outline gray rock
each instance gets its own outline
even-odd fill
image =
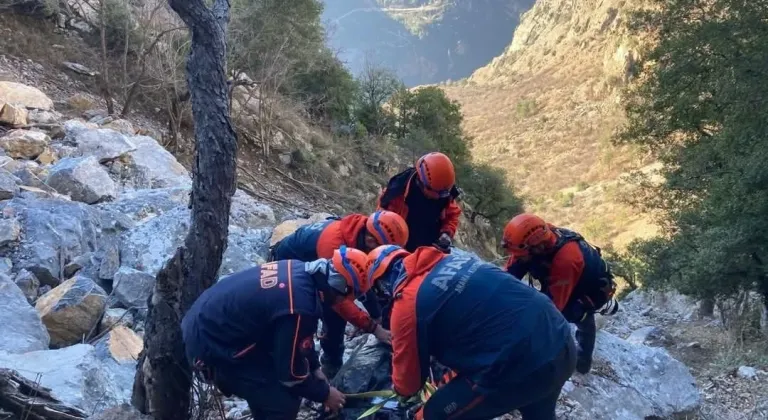
[[[146,308],[148,299],[155,284],[155,277],[147,273],[127,267],[121,267],[114,276],[114,280],[113,293],[120,303],[124,305],[128,308]]]
[[[737,370],[737,376],[743,379],[755,379],[757,376],[757,371],[754,367],[744,366],[740,366]]]
[[[69,278],[73,276],[85,267],[91,264],[93,258],[92,254],[85,254],[76,257],[71,261],[66,264],[63,269],[63,273],[65,278]]]
[[[131,312],[126,309],[122,308],[111,308],[107,309],[102,319],[100,326],[100,330],[104,331],[116,325],[124,325],[130,328],[134,325],[134,318]]]
[[[152,420],[151,416],[143,415],[130,404],[122,404],[118,406],[111,407],[100,413],[90,417],[88,417],[88,420]]]
[[[148,219],[127,232],[122,236],[120,248],[120,259],[123,266],[145,272],[154,277],[167,260],[182,243],[189,226],[189,210],[178,207]]]
[[[43,152],[51,139],[43,132],[18,129],[10,131],[0,138],[0,148],[4,149],[9,157],[22,159],[34,159]]]
[[[21,227],[17,219],[13,218],[11,219],[0,219],[0,248],[6,247],[16,243],[20,239]]]
[[[15,284],[21,289],[27,300],[31,305],[37,299],[40,286],[40,283],[36,276],[28,270],[21,269],[14,279]]]
[[[0,324],[0,352],[21,353],[47,349],[49,344],[49,335],[37,312],[28,302],[23,292],[8,276],[0,275]]]
[[[53,166],[47,179],[47,184],[61,193],[70,195],[73,200],[91,204],[114,198],[118,195],[116,186],[105,170],[99,163],[96,158],[91,156],[82,158],[64,158]]]
[[[116,131],[109,129],[98,129],[96,130],[83,130],[79,131],[75,134],[74,139],[80,153],[84,156],[95,156],[101,164],[102,163],[116,159],[136,149],[136,146],[124,135]]]
[[[30,123],[43,124],[52,124],[57,123],[60,117],[55,111],[37,110],[31,110],[28,115],[28,120]]]
[[[137,132],[133,126],[129,121],[122,119],[118,119],[105,124],[104,128],[111,129],[121,133],[128,136],[132,136]]]
[[[21,185],[36,187],[51,192],[55,192],[55,190],[44,183],[44,179],[47,178],[47,170],[40,168],[34,161],[24,161],[24,164],[15,165],[13,173],[20,181]]]
[[[161,188],[183,186],[191,186],[191,179],[187,170],[177,161],[175,157],[166,150],[153,138],[144,136],[135,136],[128,139],[135,145],[137,149],[129,153],[131,160],[130,166],[134,178],[138,179],[138,185],[149,184],[145,187],[154,188]]]
[[[260,203],[243,191],[238,189],[233,196],[232,205],[230,213],[230,223],[245,229],[258,229],[267,227],[272,228],[277,224],[274,212],[270,206]]]
[[[663,349],[632,344],[608,333],[599,331],[597,338],[593,369],[589,375],[575,375],[566,385],[561,395],[577,403],[580,410],[587,414],[586,418],[598,419],[602,418],[611,419],[642,420],[650,417],[657,418],[666,418],[693,413],[701,403],[701,398],[694,379],[685,365],[674,359]]]
[[[89,413],[97,414],[106,409],[117,405],[129,403],[136,363],[120,363],[101,353],[93,345],[77,344],[63,349],[35,351],[23,354],[12,354],[0,352],[0,367],[14,369],[27,378],[34,381],[39,380],[42,386],[50,389],[54,397],[67,404],[80,408]]]
[[[660,347],[673,344],[673,339],[659,327],[653,326],[646,326],[638,329],[632,332],[626,339],[629,343],[643,345],[643,344]]]
[[[82,341],[84,337],[94,330],[104,311],[107,297],[105,291],[89,278],[79,275],[62,283],[38,299],[35,306],[51,336],[51,347],[56,348],[68,346]]]
[[[102,239],[117,230],[115,225],[119,216],[108,211],[80,203],[60,200],[18,197],[0,204],[0,210],[16,215],[22,226],[23,237],[12,257],[15,265],[33,272],[44,285],[57,286],[61,279],[63,267],[69,261],[80,255],[94,252],[101,248]]]
[[[98,276],[100,279],[113,280],[115,274],[118,270],[120,265],[119,248],[116,241],[106,241],[102,253],[98,272]]]
[[[10,274],[13,269],[13,263],[11,259],[7,257],[0,257],[0,275],[10,275]]]
[[[186,207],[189,201],[189,196],[190,190],[187,188],[162,188],[160,189],[147,189],[131,191],[127,191],[121,195],[117,200],[107,203],[99,204],[99,207],[106,209],[112,212],[122,214],[137,222],[160,215],[168,211],[182,207]]]
[[[17,184],[20,180],[12,174],[4,169],[0,169],[0,200],[4,200],[11,199],[19,193],[19,188]]]

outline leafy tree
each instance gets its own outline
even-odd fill
[[[413,133],[427,133],[431,139],[430,146],[434,145],[434,149],[443,152],[451,158],[455,165],[459,166],[469,162],[471,155],[469,148],[471,140],[465,135],[461,126],[463,119],[460,104],[449,99],[440,87],[424,87],[413,92],[405,90],[397,92],[393,106],[396,110],[397,124],[397,136],[403,141],[413,137]]]
[[[731,0],[657,0],[659,8],[640,17],[639,23],[657,28],[659,42],[648,58],[653,65],[641,84],[632,91],[627,108],[629,124],[619,140],[645,145],[657,154],[664,165],[665,181],[659,186],[648,186],[645,206],[660,213],[664,236],[641,244],[636,251],[648,263],[649,271],[643,278],[648,284],[672,286],[685,293],[703,298],[730,297],[743,290],[758,290],[764,297],[764,302],[768,308],[768,178],[768,115],[765,111],[768,106],[768,66],[768,25],[764,22],[768,12],[768,3]]]
[[[299,71],[294,80],[294,95],[303,100],[309,113],[315,118],[322,119],[329,119],[333,121],[344,123],[351,122],[352,112],[359,89],[357,83],[338,58],[327,48],[323,48],[314,63]]]
[[[394,123],[392,114],[383,105],[397,92],[403,90],[403,85],[394,72],[386,68],[369,61],[358,78],[359,90],[359,97],[355,113],[357,118],[366,128],[369,134],[378,135],[388,134],[392,129]]]
[[[470,207],[468,216],[471,222],[475,222],[478,215],[488,219],[495,227],[501,227],[511,218],[523,211],[522,201],[515,193],[513,189],[507,182],[503,171],[487,164],[474,165],[462,164],[458,171],[458,182],[465,192],[464,199]]]

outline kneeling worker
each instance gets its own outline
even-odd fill
[[[408,239],[409,231],[405,222],[398,214],[388,211],[378,211],[368,216],[361,214],[351,214],[341,218],[331,218],[324,221],[303,226],[273,246],[270,259],[275,260],[295,259],[301,261],[313,261],[319,258],[330,258],[335,250],[343,246],[355,248],[367,253],[379,245],[392,244],[404,246]],[[370,292],[360,298],[368,314],[363,311],[351,301],[344,303],[339,309],[339,315],[335,312],[328,312],[323,315],[323,332],[320,340],[323,353],[321,362],[324,374],[332,379],[341,366],[344,349],[344,333],[347,320],[359,329],[367,333],[373,333],[379,340],[390,343],[390,332],[381,326],[381,310],[374,293]]]
[[[568,321],[575,324],[577,328],[578,353],[576,370],[584,375],[590,371],[596,336],[595,312],[612,316],[618,309],[618,304],[614,297],[616,285],[608,265],[601,256],[599,248],[594,247],[587,243],[582,236],[569,230],[552,226],[537,216],[530,214],[522,214],[513,218],[506,226],[503,234],[502,245],[510,256],[507,265],[507,271],[514,276],[521,279],[527,274],[540,282],[542,292],[549,296]]]
[[[394,298],[391,317],[393,354],[392,380],[395,393],[405,397],[415,395],[427,380],[431,357],[457,374],[435,392],[416,415],[416,419],[491,419],[518,409],[525,420],[554,420],[556,402],[563,386],[575,368],[575,347],[568,324],[547,297],[517,280],[497,267],[473,257],[447,255],[433,247],[421,247],[411,254],[394,246],[382,246],[369,254],[368,282],[375,280]]]
[[[323,402],[329,411],[338,411],[346,401],[343,394],[331,386],[321,371],[314,346],[313,337],[323,311],[337,310],[342,302],[349,302],[367,292],[370,287],[366,275],[367,255],[359,250],[344,247],[334,252],[331,260],[321,259],[307,263],[288,260],[272,262],[227,276],[202,293],[184,317],[182,324],[183,339],[188,360],[226,395],[233,394],[246,400],[255,419],[278,420],[295,420],[302,397],[318,402]]]

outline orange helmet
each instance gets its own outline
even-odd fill
[[[371,251],[368,255],[367,278],[368,283],[372,285],[377,280],[382,277],[392,263],[399,257],[404,257],[410,254],[409,252],[397,245],[382,245]]]
[[[455,183],[455,172],[454,167],[451,161],[445,154],[437,152],[432,152],[423,156],[417,161],[415,166],[419,182],[423,190],[429,196],[443,198],[448,197]]]
[[[502,240],[502,247],[511,255],[520,257],[528,255],[531,250],[538,251],[544,250],[554,245],[556,241],[556,236],[547,223],[539,217],[532,214],[520,214],[511,219],[505,227]]]
[[[381,245],[393,244],[403,246],[407,243],[409,234],[409,229],[404,219],[396,213],[390,211],[382,210],[374,213],[369,216],[366,223],[366,227],[368,231],[375,239]]]
[[[335,284],[329,279],[330,286],[346,296],[351,288],[354,293],[355,298],[362,296],[371,289],[371,283],[367,281],[366,271],[366,267],[368,263],[368,257],[364,252],[354,248],[350,248],[343,246],[334,251],[331,261],[334,268],[345,279],[345,284]]]

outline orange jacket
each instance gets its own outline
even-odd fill
[[[429,355],[421,355],[424,346],[420,346],[417,325],[416,297],[421,284],[435,265],[448,255],[433,247],[421,247],[403,260],[406,273],[406,277],[396,289],[394,295],[399,297],[393,301],[390,323],[392,329],[393,365],[392,380],[394,389],[399,395],[409,396],[414,394],[422,388],[423,382],[419,374],[429,367],[423,366],[421,360],[428,360]]]
[[[510,257],[507,262],[506,271],[518,278],[522,278],[529,272],[536,279],[543,283],[556,307],[561,311],[565,308],[578,284],[584,270],[585,262],[583,254],[578,243],[574,241],[565,244],[548,260],[537,259],[529,262],[516,261],[514,257]]]
[[[410,190],[417,172],[412,168],[409,169],[393,177],[385,188],[381,192],[377,201],[377,205],[379,209],[392,211],[400,215],[409,224],[410,234],[413,238],[409,238],[409,242],[417,241],[429,243],[434,242],[438,237],[422,240],[414,236],[420,231],[417,226],[413,226],[414,221],[408,221],[408,216],[411,211],[406,203],[406,199],[411,194],[418,194],[421,192]],[[455,199],[458,195],[458,191],[454,186],[451,196],[447,199],[444,207],[440,210],[438,214],[430,214],[429,217],[435,217],[440,221],[438,235],[446,232],[449,236],[454,237],[458,227],[461,208],[456,204]]]
[[[366,228],[366,224],[368,216],[361,214],[350,214],[328,225],[321,233],[316,246],[318,258],[324,258],[328,259],[332,258],[334,251],[344,245],[351,248],[359,248],[358,240],[362,231]]]

